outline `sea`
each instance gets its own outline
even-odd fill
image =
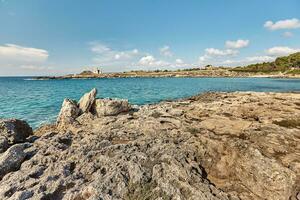
[[[34,129],[41,125],[54,122],[58,114],[64,99],[67,98],[78,100],[85,93],[94,88],[98,88],[98,98],[119,98],[128,99],[130,103],[138,105],[151,104],[166,100],[170,100],[182,98],[206,92],[227,91],[290,92],[300,92],[300,79],[264,78],[114,78],[92,79],[76,79],[54,80],[34,80],[34,77],[0,77],[0,118],[16,118],[26,120]]]

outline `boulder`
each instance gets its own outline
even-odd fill
[[[3,136],[0,136],[0,153],[2,153],[6,151],[9,146],[9,144],[7,138]]]
[[[116,115],[120,113],[129,111],[131,109],[131,105],[128,102],[128,100],[118,99],[96,99],[93,110],[94,110],[94,112],[98,117],[103,116],[109,116]]]
[[[69,99],[65,99],[62,105],[62,107],[58,116],[57,121],[56,123],[59,128],[62,128],[66,126],[75,122],[76,117],[78,117],[80,113],[80,109],[77,106],[76,102],[74,101]]]
[[[26,138],[33,134],[32,128],[30,127],[26,121],[15,119],[2,119],[4,120],[0,120],[0,136],[5,137],[8,141],[8,142],[13,144],[16,143],[25,142]]]
[[[26,156],[26,154],[24,151],[24,149],[30,144],[28,143],[25,143],[21,144],[16,144],[10,147],[6,152],[1,155],[0,160],[0,179],[2,179],[4,175],[5,175],[8,173],[19,169]]]
[[[97,92],[96,88],[92,89],[89,93],[84,94],[79,101],[78,105],[80,110],[82,113],[89,112],[91,108],[94,103],[96,98]]]

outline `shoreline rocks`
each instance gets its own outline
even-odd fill
[[[93,108],[93,112],[99,117],[104,116],[110,116],[117,115],[123,112],[127,112],[131,109],[131,105],[128,102],[128,100],[118,99],[97,99]]]
[[[242,200],[264,199],[271,200],[299,200],[300,184],[300,93],[258,93],[254,92],[208,93],[175,101],[142,106],[135,110],[126,100],[106,99],[96,99],[96,91],[84,94],[84,112],[80,111],[79,104],[71,100],[64,100],[56,125],[39,128],[37,132],[39,137],[35,139],[25,138],[22,143],[12,145],[0,155],[0,199],[64,199],[68,200],[95,199],[113,200],[150,199],[165,199]]]

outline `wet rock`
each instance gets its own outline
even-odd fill
[[[4,137],[12,144],[23,142],[25,142],[27,137],[28,137],[33,134],[32,129],[25,121],[16,119],[3,119],[1,120],[0,121],[0,136]]]
[[[76,122],[75,118],[79,116],[80,110],[77,106],[76,102],[69,99],[65,99],[62,105],[60,112],[58,116],[57,121],[56,123],[58,128],[61,129],[68,126],[68,125],[72,124]]]
[[[84,94],[81,98],[78,103],[79,108],[81,112],[82,113],[89,112],[92,106],[93,105],[96,98],[97,92],[96,88],[92,89],[89,93]]]
[[[5,153],[1,155],[0,160],[0,179],[2,179],[4,175],[5,175],[10,172],[17,170],[18,170],[21,164],[24,160],[26,156],[26,154],[24,151],[25,148],[28,147],[29,144],[27,143],[23,143],[25,144],[16,144],[10,147]]]
[[[128,102],[128,100],[118,99],[96,99],[93,110],[95,114],[99,117],[102,116],[110,116],[117,115],[123,112],[127,112],[131,109],[131,105]]]

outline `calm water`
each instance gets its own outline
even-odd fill
[[[292,79],[247,78],[127,78],[105,79],[81,80],[28,80],[28,78],[11,78],[0,78],[0,118],[17,118],[27,120],[31,126],[36,127],[41,124],[54,121],[59,111],[61,105],[64,98],[69,98],[78,100],[84,93],[95,87],[99,92],[98,97],[113,97],[129,99],[132,104],[140,104],[155,103],[163,100],[180,98],[194,95],[198,93],[210,91],[300,91],[300,80]]]

